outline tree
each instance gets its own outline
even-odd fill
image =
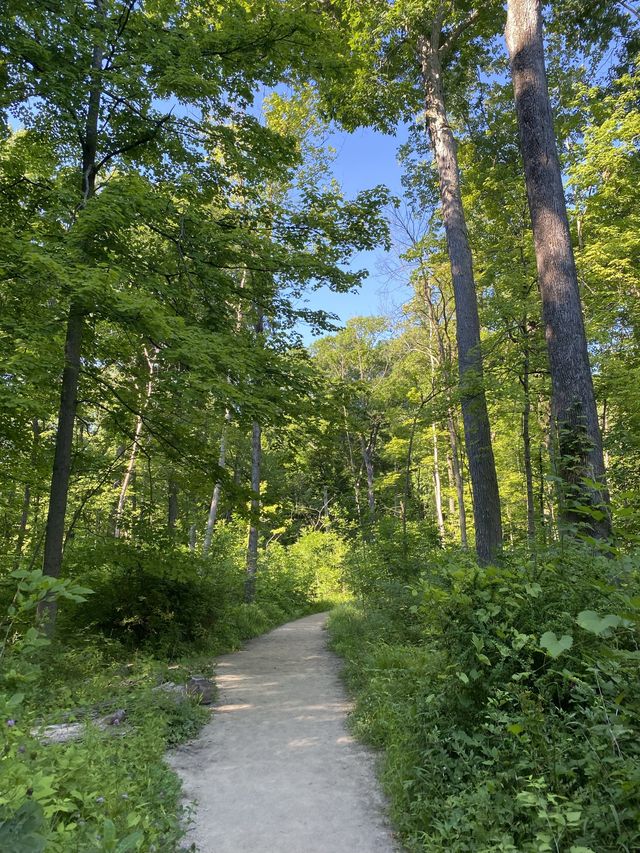
[[[443,3],[382,3],[374,0],[353,13],[348,3],[343,12],[347,25],[353,27],[357,44],[366,44],[355,63],[355,82],[345,104],[334,107],[348,124],[371,123],[386,127],[391,116],[410,115],[421,98],[425,108],[426,122],[432,145],[440,195],[442,220],[446,237],[456,304],[460,395],[474,501],[476,548],[479,560],[485,563],[497,556],[502,540],[500,500],[484,384],[479,320],[472,259],[462,202],[455,140],[447,113],[445,98],[445,64],[454,58],[462,37],[478,19],[478,11],[467,7],[451,10]],[[376,86],[382,89],[382,94],[374,92]]]
[[[582,525],[595,537],[606,538],[611,534],[601,437],[595,400],[578,284],[559,161],[557,152],[544,58],[541,6],[539,0],[509,0],[506,31],[534,241],[552,385],[552,404],[558,444],[558,472],[566,487],[564,514],[568,521]]]

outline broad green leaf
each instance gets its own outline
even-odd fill
[[[601,618],[595,611],[590,610],[586,610],[579,613],[576,619],[578,625],[591,633],[601,636],[613,628],[618,627],[622,624],[623,620],[621,617],[614,614],[608,614]]]
[[[541,637],[539,641],[540,647],[544,649],[548,655],[554,659],[558,658],[561,654],[571,648],[573,644],[573,637],[566,634],[559,638],[551,631],[546,631]]]

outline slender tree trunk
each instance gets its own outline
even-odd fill
[[[354,488],[354,497],[359,526],[361,530],[363,529],[362,522],[362,513],[360,501],[360,478],[356,471],[352,446],[351,437],[349,432],[346,407],[343,407],[343,412],[345,427],[345,437],[346,435],[349,462],[353,478]]]
[[[174,535],[179,512],[179,503],[178,499],[179,489],[173,472],[171,472],[168,481],[168,504],[167,525],[167,529],[170,536]]]
[[[468,546],[466,512],[464,493],[464,481],[462,473],[460,449],[458,435],[452,411],[449,411],[447,421],[451,453],[453,475],[455,484],[459,523],[461,546],[466,549]]]
[[[407,510],[409,499],[411,480],[411,468],[415,435],[418,419],[426,401],[423,400],[415,413],[412,423],[408,444],[405,471],[404,497],[401,503],[401,515],[403,538],[403,551],[406,558],[408,551],[407,522]]]
[[[81,350],[84,325],[84,309],[73,297],[68,311],[65,347],[65,363],[62,377],[61,392],[44,548],[43,573],[56,579],[60,576],[71,465],[78,386],[81,361]],[[100,76],[103,58],[103,47],[97,43],[93,49],[87,112],[82,147],[81,207],[85,206],[95,193],[97,144],[102,86]],[[37,615],[49,637],[53,634],[57,612],[57,601],[48,595],[38,606]],[[100,9],[101,1],[96,0],[96,7]]]
[[[15,552],[16,566],[18,565],[23,551],[24,543],[27,532],[28,526],[32,490],[31,483],[27,482],[24,490],[21,516]],[[38,419],[34,417],[32,424],[33,439],[30,456],[31,473],[35,472],[36,468],[40,433],[40,425]]]
[[[530,421],[531,405],[530,396],[529,355],[528,342],[525,337],[525,352],[524,356],[522,381],[524,400],[522,424],[523,448],[527,503],[527,533],[530,540],[535,539],[535,507],[531,450]]]
[[[608,429],[608,402],[606,398],[604,399],[602,409],[602,424],[601,431],[603,444],[605,441]],[[605,448],[603,456],[605,471],[609,468],[610,464],[609,452]]]
[[[255,583],[257,570],[259,527],[261,463],[261,426],[255,421],[252,430],[252,455],[251,486],[254,496],[251,501],[251,518],[247,550],[246,567],[246,576],[244,594],[244,602],[251,603],[255,598]]]
[[[442,505],[442,496],[440,475],[439,468],[439,457],[437,435],[436,425],[432,423],[433,451],[433,460],[434,466],[433,470],[434,490],[434,495],[437,521],[440,539],[443,545],[445,541],[445,529]]]
[[[361,445],[363,461],[367,478],[367,493],[370,518],[372,522],[375,518],[376,506],[375,502],[374,479],[374,469],[372,456],[373,452],[373,448],[375,441],[375,432],[373,432],[368,443],[361,435]]]
[[[450,449],[446,454],[447,464],[448,488],[449,488],[448,499],[448,512],[449,518],[454,519],[456,508],[455,493],[456,485],[453,470],[453,462]]]
[[[456,145],[446,114],[440,55],[440,23],[438,19],[434,24],[430,38],[421,38],[419,43],[425,92],[426,116],[438,173],[443,216],[452,276],[455,302],[461,401],[469,467],[474,498],[474,516],[477,554],[481,563],[490,562],[501,549],[502,539],[499,494],[484,387],[478,310],[471,253],[462,203]]]
[[[122,482],[115,513],[114,538],[119,538],[122,534],[121,526],[128,489],[134,478],[137,458],[139,453],[143,428],[143,412],[151,396],[153,389],[153,379],[155,368],[155,360],[145,347],[144,352],[148,368],[148,377],[146,388],[145,397],[141,404],[141,410],[137,416],[132,447],[124,477]]]
[[[72,455],[75,416],[77,404],[77,395],[80,367],[80,357],[84,320],[82,312],[77,305],[72,304],[68,316],[65,350],[65,365],[63,371],[61,397],[58,418],[44,547],[43,573],[56,579],[60,576]],[[54,597],[47,597],[38,605],[38,617],[49,636],[53,634],[57,612],[57,603]]]
[[[449,406],[447,420],[447,426],[450,444],[450,461],[452,468],[452,480],[455,484],[455,489],[457,498],[460,538],[461,546],[466,549],[468,545],[467,532],[466,511],[464,499],[464,483],[461,465],[461,456],[458,435],[454,418],[450,389],[447,388],[447,395]],[[440,367],[445,373],[446,378],[449,383],[451,379],[450,363],[451,365],[450,346],[446,347],[436,313],[430,285],[425,275],[425,298],[428,305],[430,321],[430,333],[435,336],[438,348],[438,355]],[[433,372],[433,348],[430,352]],[[446,319],[446,309],[443,308],[443,314]],[[435,390],[435,384],[432,380],[432,389]],[[453,508],[450,511],[453,516]]]
[[[203,545],[203,556],[207,556],[210,550],[214,527],[216,523],[221,493],[221,488],[222,484],[219,478],[215,484],[209,510]],[[231,412],[227,408],[225,415],[220,441],[220,448],[218,462],[219,469],[224,469],[226,462],[226,456],[228,432],[229,426],[231,419]]]
[[[554,131],[545,67],[540,0],[509,0],[506,33],[534,241],[552,384],[553,418],[557,427],[559,449],[558,472],[565,485],[563,514],[566,521],[584,526],[593,537],[606,538],[612,534],[604,477],[604,467],[601,438],[594,395],[576,271]],[[595,507],[603,517],[586,516],[579,510],[586,505]]]
[[[546,531],[545,497],[545,483],[543,459],[543,445],[540,443],[538,454],[539,484],[539,490],[538,495],[540,519],[540,523],[542,531],[542,537],[544,543],[547,538]]]

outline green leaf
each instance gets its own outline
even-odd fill
[[[566,634],[559,638],[551,631],[546,631],[541,637],[539,641],[540,647],[544,649],[548,655],[554,659],[558,658],[561,654],[571,648],[573,644],[573,637]]]
[[[140,829],[127,836],[118,843],[116,849],[116,853],[127,853],[132,850],[138,849],[140,844],[144,837],[144,834]]]
[[[576,619],[577,624],[585,630],[596,635],[601,636],[612,629],[621,625],[624,621],[621,617],[614,614],[608,614],[601,618],[595,611],[586,610],[579,613]]]
[[[6,819],[0,820],[0,850],[16,853],[40,853],[45,850],[46,838],[41,833],[44,823],[44,817],[40,804],[33,800],[27,800],[12,816]]]

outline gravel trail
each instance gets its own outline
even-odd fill
[[[211,721],[195,741],[174,750],[168,759],[183,781],[186,800],[194,803],[193,825],[187,836],[186,845],[195,843],[200,853],[391,853],[398,850],[384,815],[384,802],[375,776],[373,755],[350,736],[345,725],[350,706],[339,678],[340,660],[326,648],[325,614],[317,614],[289,623],[249,643],[243,650],[217,659],[218,703]]]

